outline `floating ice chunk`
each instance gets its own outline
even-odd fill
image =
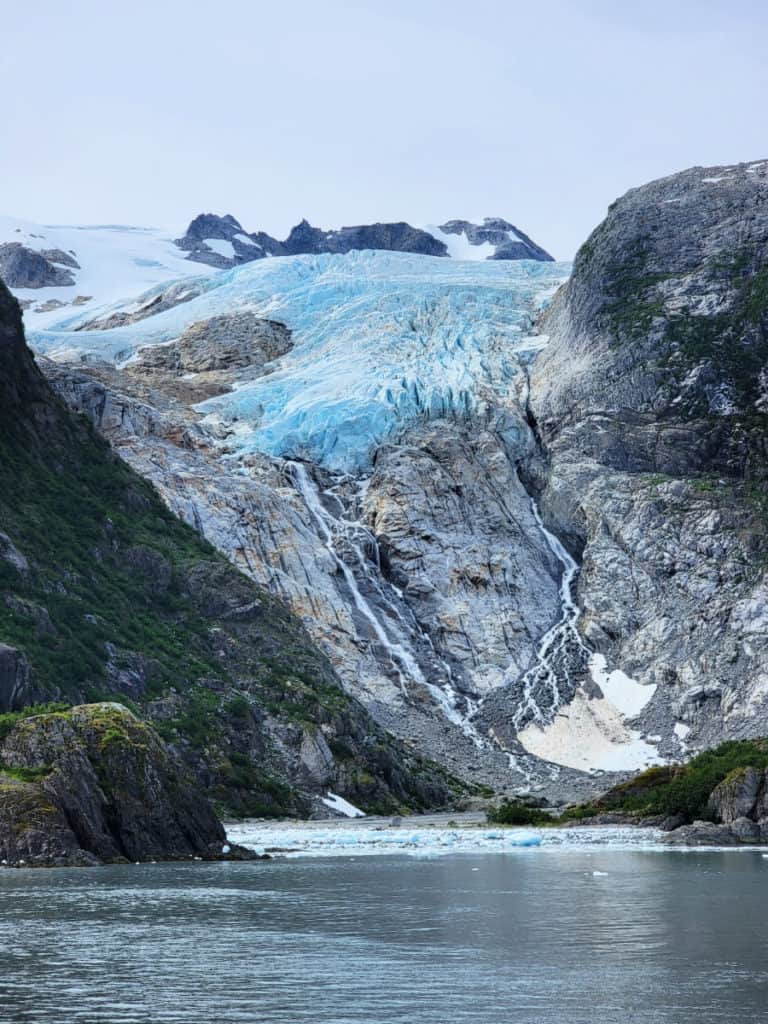
[[[364,817],[365,813],[341,797],[329,791],[326,797],[322,798],[322,803],[331,809],[338,812],[347,817],[352,818]]]
[[[520,847],[536,847],[542,845],[542,836],[535,833],[515,833],[513,832],[508,839],[509,845]]]
[[[606,877],[608,874],[608,872],[597,870],[593,870],[592,872],[592,876],[595,877]]]

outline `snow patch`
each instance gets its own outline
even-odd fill
[[[248,236],[243,233],[236,233],[233,237],[242,244],[257,248],[260,248],[256,242]]]
[[[90,319],[96,309],[105,304],[129,301],[139,293],[177,279],[200,274],[200,265],[190,262],[167,233],[159,229],[114,225],[92,226],[44,226],[12,217],[0,217],[0,243],[17,242],[33,250],[59,249],[73,256],[81,268],[70,270],[76,282],[71,286],[35,289],[11,289],[18,299],[31,302],[24,312],[25,326],[39,330],[62,320],[63,311],[71,318]],[[52,300],[63,302],[69,310],[41,308]],[[87,301],[80,300],[73,307],[73,299],[87,296]]]
[[[682,722],[676,722],[673,727],[673,731],[680,741],[685,741],[691,731],[691,727]]]
[[[528,752],[553,763],[582,770],[625,771],[639,771],[650,765],[664,763],[656,749],[642,738],[640,732],[628,729],[624,724],[623,717],[609,701],[604,699],[590,699],[582,690],[578,690],[570,704],[561,708],[554,720],[549,725],[529,724],[517,737]]]
[[[436,226],[430,225],[423,229],[447,246],[449,257],[456,260],[469,261],[485,260],[490,259],[494,254],[497,248],[492,243],[486,242],[476,245],[471,243],[464,232],[458,234],[446,233]]]
[[[619,669],[608,672],[606,658],[601,654],[595,652],[590,659],[589,666],[591,677],[600,688],[606,698],[625,718],[634,718],[648,703],[656,691],[656,685],[643,685],[632,679]]]
[[[322,803],[331,809],[349,818],[358,818],[365,817],[365,813],[341,797],[329,791],[326,797],[322,798]]]
[[[231,241],[220,239],[214,239],[211,238],[203,240],[203,244],[216,253],[227,258],[234,258],[235,254],[234,246]]]

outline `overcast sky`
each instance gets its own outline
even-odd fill
[[[109,0],[38,0],[33,4],[4,4],[0,53],[2,192],[0,212],[47,223],[123,223],[157,225],[179,233],[198,211],[231,212],[250,230],[264,229],[281,237],[303,216],[322,227],[397,219],[423,224],[458,217],[505,216],[560,258],[569,258],[615,197],[633,186],[693,164],[707,165],[768,157],[768,4],[754,0],[528,0],[383,0],[379,2],[328,0]]]

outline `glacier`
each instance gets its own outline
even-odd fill
[[[368,469],[373,448],[416,418],[476,415],[511,398],[520,365],[532,358],[542,341],[532,337],[534,317],[568,275],[571,264],[533,261],[449,261],[435,257],[382,251],[357,251],[342,255],[276,257],[184,281],[196,297],[147,319],[102,331],[84,329],[94,311],[62,318],[45,330],[32,331],[30,339],[36,350],[54,359],[102,359],[125,365],[141,347],[175,341],[189,325],[239,309],[284,322],[293,332],[294,348],[259,379],[240,382],[231,392],[202,403],[197,409],[211,422],[226,424],[237,450],[315,462],[334,472],[354,473]],[[101,309],[102,315],[141,307],[169,288],[167,282],[144,292],[133,304],[120,303]]]

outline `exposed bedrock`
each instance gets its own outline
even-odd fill
[[[768,348],[768,163],[709,169],[695,168],[634,190],[618,201],[578,254],[571,279],[554,300],[541,325],[551,340],[531,369],[530,409],[546,453],[526,469],[548,522],[583,560],[578,586],[582,631],[592,646],[639,681],[657,688],[637,721],[663,738],[659,748],[673,756],[729,738],[765,734],[768,711],[768,594],[765,502]]]
[[[77,369],[45,365],[57,389],[73,407],[86,413],[134,468],[153,481],[168,504],[249,575],[275,594],[299,615],[346,685],[386,728],[468,778],[507,789],[529,784],[524,770],[510,770],[508,756],[488,739],[493,719],[478,732],[473,720],[479,701],[496,690],[503,720],[511,719],[518,696],[512,686],[533,659],[538,639],[558,616],[560,566],[535,523],[529,497],[518,478],[516,462],[533,451],[534,439],[522,415],[506,413],[470,421],[438,420],[417,423],[397,440],[378,449],[370,477],[359,479],[257,454],[227,459],[227,439],[213,436],[188,407],[161,397],[155,373],[148,391],[137,363],[132,374],[94,365]],[[534,772],[532,783],[550,779],[550,769]],[[514,733],[505,732],[505,745],[514,748]]]

